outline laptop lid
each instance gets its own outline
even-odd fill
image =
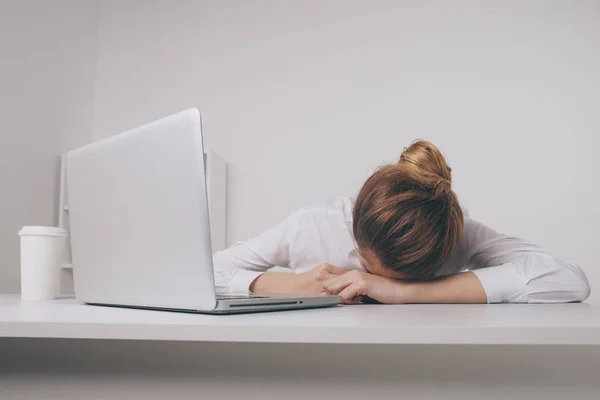
[[[71,238],[75,291],[78,301],[91,303],[190,310],[212,310],[216,305],[209,220],[200,114],[197,109],[190,109],[72,151],[67,154],[67,172]]]

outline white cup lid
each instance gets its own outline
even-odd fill
[[[19,231],[19,235],[67,235],[66,231],[62,228],[57,227],[35,226],[25,226]]]

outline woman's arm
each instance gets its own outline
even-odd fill
[[[304,216],[303,210],[294,213],[278,225],[264,232],[251,240],[237,244],[226,250],[216,253],[213,258],[217,291],[221,293],[246,293],[250,291],[257,294],[312,294],[316,295],[324,293],[322,282],[332,276],[343,274],[345,270],[329,264],[322,264],[300,274],[286,273],[270,273],[265,271],[275,266],[289,267],[292,257],[298,232],[301,227]]]
[[[367,273],[363,271],[354,270],[340,275],[331,275],[323,284],[326,293],[340,295],[345,303],[354,304],[367,299],[371,299],[381,303],[392,304],[425,303],[486,303],[486,295],[481,284],[476,276],[471,272],[460,273],[427,281],[414,281],[396,280]]]
[[[481,223],[470,218],[466,218],[464,240],[468,246],[467,266],[479,280],[489,303],[510,302],[517,303],[548,303],[582,301],[589,297],[590,289],[586,276],[576,264],[554,255],[524,240],[501,234]]]
[[[471,272],[463,272],[439,278],[431,281],[419,282],[406,282],[404,290],[406,303],[487,303],[487,298],[485,290],[477,277]]]
[[[426,303],[478,303],[511,302],[547,303],[554,302],[583,301],[589,294],[589,287],[580,282],[575,282],[583,286],[574,286],[571,291],[557,287],[552,290],[542,290],[533,297],[511,299],[509,296],[496,298],[504,300],[494,301],[487,293],[497,296],[502,288],[513,290],[505,293],[527,293],[527,288],[545,286],[539,282],[534,282],[529,285],[521,283],[518,272],[512,277],[508,277],[503,268],[513,269],[512,265],[496,266],[495,274],[499,274],[498,286],[486,292],[485,284],[496,284],[488,278],[495,278],[491,275],[485,276],[483,280],[471,271],[458,273],[425,281],[410,281],[396,280],[366,273],[362,271],[352,271],[336,276],[332,275],[323,283],[326,293],[340,295],[345,303],[353,304],[359,302],[367,297],[382,303],[393,304]],[[573,282],[565,282],[566,287],[571,286]],[[561,277],[559,272],[554,278]]]
[[[290,261],[303,212],[299,211],[292,214],[280,223],[250,240],[239,243],[223,251],[216,253],[213,257],[216,287],[218,292],[237,293],[247,293],[252,283],[269,269],[275,266],[284,267],[289,267]],[[290,285],[294,284],[297,274],[265,274],[269,276],[275,275],[275,279],[271,282],[269,286],[277,286],[284,290]],[[262,283],[269,284],[270,279],[266,279]]]

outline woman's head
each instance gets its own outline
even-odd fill
[[[423,277],[432,276],[451,255],[459,242],[463,226],[463,215],[457,196],[451,189],[451,170],[440,151],[431,143],[424,141],[416,141],[402,152],[398,163],[380,168],[365,182],[357,197],[353,212],[353,232],[358,249],[366,269],[375,274],[391,277]]]

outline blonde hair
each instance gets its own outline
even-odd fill
[[[385,166],[379,169],[364,183],[357,197],[353,212],[353,234],[359,249],[368,249],[374,253],[383,266],[411,277],[422,277],[434,275],[442,265],[453,253],[459,242],[464,222],[464,216],[457,197],[451,187],[451,170],[441,152],[430,142],[418,140],[402,152],[398,163]]]

